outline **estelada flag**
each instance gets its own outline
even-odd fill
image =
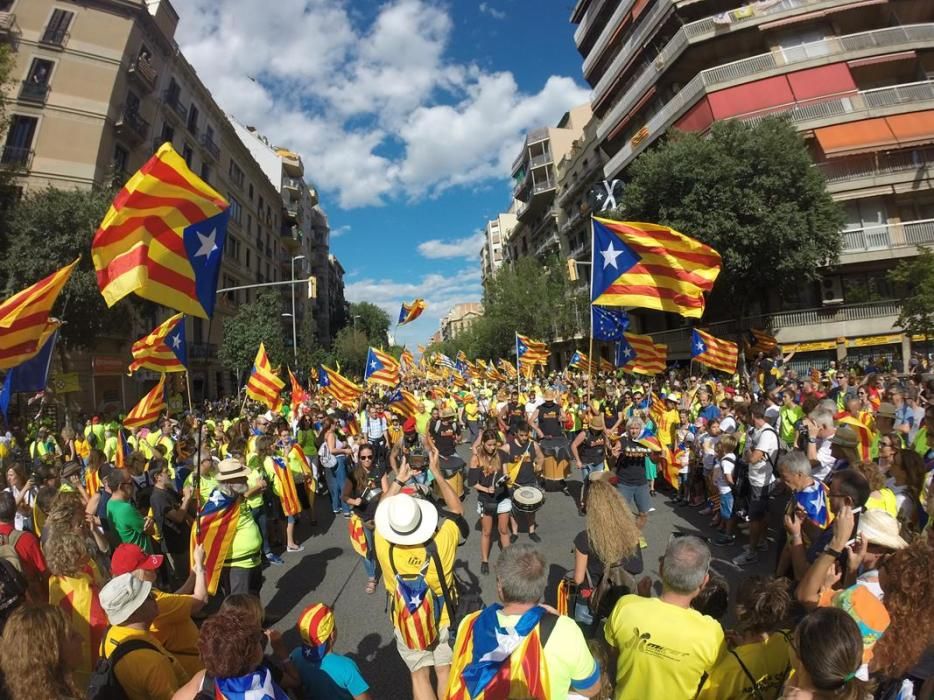
[[[0,369],[8,369],[24,363],[39,353],[54,326],[49,318],[52,308],[62,289],[69,279],[79,260],[74,262],[51,274],[0,303]]]
[[[396,389],[386,395],[387,408],[394,413],[406,418],[416,416],[418,405],[418,401],[412,393],[398,386]]]
[[[636,374],[651,375],[661,374],[665,371],[667,356],[667,344],[655,344],[651,336],[625,332],[622,339],[617,342],[616,364],[625,371]]]
[[[290,464],[294,463],[299,465],[305,477],[304,481],[304,485],[309,497],[317,493],[317,477],[314,466],[310,461],[302,448],[297,442],[293,442],[288,455],[288,459]]]
[[[295,376],[293,372],[289,368],[288,372],[291,384],[291,403],[290,401],[291,412],[294,417],[297,413],[300,403],[310,400],[310,397],[308,393],[301,385],[299,381]]]
[[[549,353],[548,347],[546,343],[540,341],[536,341],[516,333],[516,353],[519,361],[534,364],[547,364]]]
[[[225,495],[216,488],[205,502],[198,516],[200,527],[191,528],[190,549],[193,563],[193,553],[196,543],[203,544],[205,551],[205,559],[204,564],[206,581],[209,594],[214,595],[217,590],[223,566],[232,544],[240,514],[239,499]]]
[[[281,392],[285,385],[284,381],[280,379],[272,367],[263,343],[261,341],[251,373],[246,386],[246,392],[249,397],[265,405],[272,411],[276,411],[282,406]]]
[[[404,325],[417,319],[427,307],[425,300],[417,297],[411,304],[402,303],[400,313],[398,319],[398,325]]]
[[[100,583],[95,576],[87,571],[82,571],[70,576],[52,576],[49,580],[49,604],[62,610],[72,629],[76,631],[81,639],[81,657],[77,668],[73,670],[78,672],[79,677],[88,678],[98,660],[100,647],[108,626],[108,620],[99,600]]]
[[[159,381],[140,401],[137,405],[132,408],[123,421],[123,425],[128,428],[139,428],[152,424],[167,407],[165,396],[165,375],[162,374]]]
[[[229,204],[220,194],[189,169],[184,159],[175,152],[170,143],[164,143],[143,167],[135,173],[117,195],[94,236],[91,251],[101,293],[109,307],[130,293],[193,316],[207,318],[213,314],[219,272],[226,234]]]
[[[401,369],[403,373],[407,373],[415,369],[416,363],[413,354],[407,348],[403,348],[400,358]]]
[[[392,387],[397,385],[400,380],[400,365],[398,361],[389,354],[370,346],[368,354],[364,377],[364,381],[370,383],[370,382]]]
[[[701,318],[705,306],[704,293],[710,292],[721,268],[721,257],[714,249],[668,227],[652,223],[616,221],[594,217],[592,221],[593,234],[592,255],[591,303],[606,306],[628,306],[674,312],[686,317]]]
[[[121,427],[117,432],[117,448],[115,452],[114,461],[116,468],[127,468],[131,451],[131,449],[124,430]]]
[[[364,530],[364,525],[362,519],[356,513],[352,513],[351,517],[348,522],[348,529],[351,545],[355,552],[361,556],[366,557],[368,548]]]
[[[585,353],[581,351],[575,351],[569,362],[569,367],[578,369],[584,372],[592,372],[597,369],[595,368]]]
[[[318,382],[323,391],[346,405],[353,405],[363,392],[363,389],[358,385],[344,377],[334,370],[322,365],[320,368]]]
[[[294,516],[301,513],[302,508],[292,473],[285,461],[280,457],[277,456],[272,458],[276,482],[278,494],[282,504],[283,511],[286,516]]]
[[[693,359],[709,367],[731,374],[735,373],[738,359],[738,349],[736,343],[720,339],[699,329],[692,329],[691,352]]]
[[[169,318],[154,329],[151,333],[135,342],[130,350],[134,359],[127,370],[131,374],[141,368],[148,369],[159,372],[178,372],[187,370],[187,347],[184,318],[184,314],[178,313]]]
[[[517,375],[517,371],[516,367],[506,360],[501,358],[497,363],[497,366],[502,372],[505,375],[509,378],[515,378]]]

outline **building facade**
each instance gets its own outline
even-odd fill
[[[482,316],[483,312],[482,304],[479,302],[456,303],[447,314],[442,318],[440,330],[441,338],[446,341],[454,339],[465,331],[468,330],[473,323]]]
[[[16,186],[27,191],[51,186],[67,189],[123,184],[164,142],[170,142],[190,168],[230,200],[230,220],[218,287],[223,289],[288,278],[282,262],[297,243],[289,234],[278,181],[271,181],[176,45],[173,37],[179,17],[168,0],[96,0],[80,3],[67,0],[6,0],[0,3],[0,37],[14,49],[13,83],[7,93],[10,124],[3,141],[0,165],[14,173]],[[130,343],[172,313],[165,310],[115,337],[95,339],[94,350],[70,358],[80,375],[81,391],[70,397],[87,410],[126,410],[156,379],[145,371],[125,379]],[[241,304],[254,300],[256,289],[220,292],[213,322],[187,318],[191,388],[195,400],[238,391],[240,376],[224,370],[216,359],[225,321]]]
[[[337,332],[348,324],[350,320],[349,302],[345,299],[344,286],[344,277],[345,271],[341,264],[334,255],[330,254],[328,258],[328,271],[327,275],[328,285],[326,292],[331,337],[336,336]]]
[[[485,229],[485,241],[480,253],[481,263],[481,275],[484,282],[491,277],[502,264],[505,258],[504,251],[505,243],[517,223],[516,211],[517,203],[514,199],[509,209],[505,212],[501,213],[494,219],[487,222]]]
[[[857,360],[883,356],[906,362],[911,341],[893,329],[899,308],[898,295],[884,276],[897,260],[915,255],[919,244],[934,243],[934,191],[927,167],[934,155],[928,146],[934,139],[934,3],[918,0],[764,0],[746,5],[735,0],[692,2],[684,0],[578,0],[573,10],[574,40],[582,56],[584,77],[593,88],[592,107],[598,121],[595,139],[606,160],[602,175],[609,179],[623,177],[637,155],[656,144],[671,128],[704,133],[716,120],[737,119],[754,122],[772,114],[786,115],[801,133],[834,198],[846,213],[842,253],[837,264],[822,271],[822,279],[780,299],[761,299],[755,315],[741,324],[770,327],[785,346],[800,344],[798,362],[819,366],[844,356]],[[687,331],[670,328],[674,317],[646,314],[643,328],[670,345],[674,358],[688,354]],[[740,326],[732,319],[711,328],[727,335]]]

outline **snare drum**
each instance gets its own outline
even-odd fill
[[[439,461],[439,466],[441,471],[445,478],[449,480],[456,474],[460,474],[463,482],[463,473],[466,467],[466,463],[457,453],[449,456],[440,456]]]
[[[543,490],[535,486],[520,486],[513,491],[512,498],[513,507],[518,511],[526,513],[533,513],[540,509],[544,504],[545,500],[545,494]]]
[[[445,475],[445,480],[451,487],[459,499],[463,500],[465,496],[464,483],[465,485],[464,475],[463,471],[456,471],[451,476]],[[436,482],[434,488],[435,495],[440,499],[443,498],[439,487],[438,487]]]

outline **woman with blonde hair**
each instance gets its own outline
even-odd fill
[[[492,546],[493,525],[495,520],[501,550],[510,545],[510,514],[513,506],[503,479],[507,472],[507,464],[504,463],[499,434],[496,430],[484,430],[474,447],[468,475],[468,483],[476,489],[478,514],[481,518],[481,574],[489,574],[489,557]]]
[[[77,700],[85,696],[71,676],[71,669],[77,666],[81,658],[81,637],[69,624],[61,609],[43,606],[21,608],[13,613],[4,628],[0,661],[5,688],[11,700],[32,700],[36,698],[55,698],[59,700]]]
[[[619,565],[632,576],[643,572],[643,560],[639,544],[640,532],[629,505],[611,482],[607,472],[597,472],[589,485],[586,528],[574,538],[575,558],[573,580],[583,591],[595,589],[603,578],[606,568]],[[590,612],[585,601],[579,600],[574,615],[575,619],[586,624],[600,622]],[[612,607],[614,599],[601,602],[601,608]],[[617,598],[622,592],[616,592]]]

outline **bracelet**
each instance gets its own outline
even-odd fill
[[[842,556],[843,552],[832,548],[829,544],[824,549],[822,553],[830,555],[836,558]]]
[[[808,439],[808,443],[811,444],[816,444],[816,438],[813,438],[809,437]]]
[[[394,478],[394,483],[400,486],[401,487],[405,487],[406,483],[397,478]]]
[[[200,568],[194,568],[192,569],[193,573],[198,574],[204,574],[206,570],[202,567]]]

